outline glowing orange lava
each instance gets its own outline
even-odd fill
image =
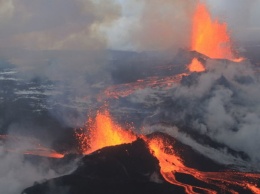
[[[191,194],[195,194],[199,193],[194,191],[199,190],[206,193],[214,194],[218,192],[204,187],[195,186],[183,183],[178,181],[175,176],[175,173],[181,173],[193,176],[195,178],[204,182],[215,185],[220,188],[233,194],[238,193],[237,191],[230,189],[230,185],[233,185],[234,187],[238,186],[249,189],[253,193],[258,194],[260,190],[257,186],[257,183],[260,177],[260,174],[247,173],[235,172],[204,172],[185,166],[182,160],[175,152],[172,146],[165,140],[160,137],[155,137],[147,140],[147,142],[152,154],[159,160],[159,164],[161,168],[161,173],[165,179],[167,181],[175,185],[180,186],[184,188],[186,193]]]
[[[194,187],[190,185],[182,183],[176,180],[174,173],[179,172],[185,172],[186,168],[183,163],[180,157],[177,156],[174,152],[172,146],[171,146],[164,140],[160,138],[156,137],[151,139],[152,140],[148,140],[148,144],[151,151],[154,156],[159,160],[159,164],[161,168],[161,173],[165,179],[167,181],[175,185],[176,185],[180,186],[184,188],[186,193],[194,194],[197,192],[193,192],[193,188],[195,188],[203,190],[208,192],[209,193],[217,193],[203,188]]]
[[[141,135],[138,138],[142,138],[147,144],[152,154],[158,159],[161,173],[165,180],[172,184],[183,187],[186,193],[191,194],[203,193],[216,194],[219,190],[214,190],[213,188],[218,188],[222,191],[234,194],[240,193],[236,191],[237,187],[244,188],[251,191],[253,193],[259,193],[258,183],[259,185],[260,174],[246,173],[230,171],[220,172],[203,172],[189,167],[185,165],[182,159],[175,151],[172,145],[173,142],[162,136],[157,135],[152,137]],[[89,119],[82,133],[77,134],[78,138],[81,143],[83,153],[88,154],[104,147],[117,145],[126,143],[130,143],[136,140],[137,136],[133,132],[122,129],[119,124],[115,123],[107,109],[101,111],[97,111],[96,115],[93,119]],[[191,176],[200,181],[206,183],[206,186],[201,186],[184,183],[175,178],[177,173]],[[215,186],[207,189],[207,184]]]
[[[51,149],[43,148],[39,148],[37,149],[33,149],[25,151],[23,154],[28,155],[43,156],[41,157],[53,158],[60,159],[64,157],[64,154],[61,154]]]
[[[192,24],[192,32],[191,49],[206,55],[212,58],[216,58],[227,59],[231,60],[235,62],[239,62],[243,60],[243,58],[237,58],[232,50],[231,40],[228,32],[226,23],[221,23],[217,20],[213,20],[205,4],[199,3],[194,14]],[[188,67],[190,71],[195,72],[199,72],[203,71],[202,63],[201,65],[195,58]]]
[[[173,84],[178,83],[182,80],[182,78],[188,75],[187,73],[181,73],[176,75],[170,76],[160,77],[156,76],[145,78],[147,79],[142,79],[138,80],[135,82],[120,84],[108,87],[99,97],[99,100],[103,101],[104,96],[108,98],[114,98],[125,97],[130,95],[136,91],[139,90],[147,88],[152,88],[161,87],[168,88],[173,85]]]
[[[5,135],[0,135],[0,142],[2,142],[3,143],[4,151],[20,154],[29,155],[39,156],[51,158],[55,158],[59,159],[64,157],[64,154],[59,153],[52,149],[45,147],[39,143],[36,139],[24,137],[15,136]]]
[[[232,53],[231,47],[230,38],[227,31],[227,24],[225,23],[221,23],[217,20],[213,21],[211,17],[205,5],[201,3],[199,3],[197,7],[193,18],[192,37],[192,45],[190,49],[195,50],[208,56],[212,58],[222,58],[231,59],[235,58]]]
[[[206,69],[205,68],[197,58],[194,58],[191,63],[188,67],[189,71],[192,72],[204,72]]]
[[[98,111],[96,117],[93,119],[90,118],[86,124],[85,129],[84,131],[82,128],[83,132],[84,133],[77,133],[77,135],[80,141],[84,154],[87,154],[102,148],[104,147],[118,145],[126,143],[130,143],[136,140],[136,136],[131,132],[121,128],[116,122],[114,122],[108,110],[104,110],[102,111]]]

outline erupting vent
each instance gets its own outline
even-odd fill
[[[75,190],[73,194],[78,192],[85,193],[90,192],[95,193],[92,188],[100,187],[97,193],[102,193],[103,185],[111,189],[109,194],[119,187],[124,188],[125,184],[137,184],[141,189],[150,184],[157,186],[169,186],[188,194],[194,194],[203,193],[216,194],[220,191],[224,193],[238,194],[242,191],[247,191],[251,193],[260,194],[260,173],[237,172],[229,169],[232,163],[225,163],[219,164],[208,157],[197,152],[177,139],[162,133],[144,134],[135,134],[133,128],[125,129],[117,123],[110,113],[107,107],[97,110],[95,115],[89,116],[84,127],[75,130],[77,142],[72,145],[79,146],[80,153],[75,154],[82,162],[75,171],[68,175],[50,180],[54,183],[67,189],[73,184]],[[226,152],[226,148],[233,152],[234,147],[217,140],[205,133],[211,133],[215,135],[215,131],[210,131],[211,126],[221,121],[217,119],[209,122],[210,124],[203,120],[205,116],[203,111],[210,115],[212,109],[225,118],[228,111],[240,116],[227,118],[227,124],[229,131],[238,130],[232,124],[240,125],[239,119],[241,114],[249,120],[254,116],[244,114],[236,109],[226,110],[226,103],[220,103],[220,110],[215,110],[219,101],[233,101],[231,96],[236,94],[235,86],[243,82],[241,87],[246,87],[245,83],[254,82],[255,80],[249,76],[243,76],[241,80],[237,78],[234,82],[230,82],[235,89],[226,89],[224,85],[229,85],[229,80],[220,73],[212,80],[208,78],[213,76],[207,76],[205,81],[217,83],[206,87],[205,91],[201,89],[204,85],[197,87],[189,83],[201,82],[200,76],[212,71],[210,68],[206,69],[206,62],[216,59],[223,59],[237,69],[238,63],[244,59],[238,57],[231,40],[227,24],[212,18],[205,4],[199,1],[192,18],[191,40],[189,44],[189,51],[181,51],[184,59],[175,60],[171,58],[165,65],[174,64],[174,70],[158,72],[150,71],[130,79],[118,79],[117,85],[108,85],[101,80],[97,87],[102,89],[95,102],[102,103],[108,99],[112,101],[119,98],[116,102],[128,104],[134,102],[137,107],[140,99],[119,99],[130,95],[139,90],[150,88],[158,88],[156,95],[147,101],[153,101],[146,111],[149,112],[142,121],[147,121],[147,125],[153,122],[167,123],[167,127],[175,125],[179,128],[178,134],[187,134],[195,142],[195,137],[207,137],[209,142],[208,146],[213,149],[218,146]],[[40,144],[36,141],[0,135],[0,143],[8,139],[14,141],[16,146],[18,141],[25,141],[30,145],[23,150],[6,146],[5,151],[39,156],[59,159],[66,161],[72,154],[61,154]],[[212,166],[221,166],[221,170],[214,172],[206,172],[189,164],[185,158],[180,153],[176,142],[186,148],[200,159],[212,162]],[[47,181],[29,188],[28,193],[56,193],[51,191],[53,184]],[[200,125],[198,131],[186,131],[185,127],[197,129],[195,125]],[[206,93],[206,90],[212,90],[213,92],[204,96],[194,92]],[[180,109],[185,109],[190,114],[179,113]],[[202,107],[196,108],[198,104],[208,104]],[[169,89],[168,94],[160,88]],[[143,170],[146,164],[150,171]],[[242,100],[233,102],[239,105]],[[214,94],[213,88],[219,89]],[[163,109],[163,114],[156,110]],[[185,95],[193,97],[185,99]],[[141,102],[147,102],[145,97]],[[197,144],[203,144],[204,139]],[[146,163],[148,157],[152,160]],[[145,96],[149,92],[143,91]],[[227,96],[221,93],[228,93]],[[217,96],[218,92],[222,95]],[[154,125],[152,129],[158,126]],[[237,150],[234,150],[235,156]],[[193,96],[201,96],[196,98]]]
[[[116,122],[114,122],[108,110],[103,110],[105,111],[98,111],[97,114],[94,119],[90,118],[89,118],[87,124],[86,122],[86,127],[77,132],[76,135],[78,138],[81,145],[81,149],[83,153],[87,154],[102,148],[104,147],[118,145],[125,143],[130,143],[136,140],[136,136],[130,131],[125,130],[120,127]]]
[[[176,174],[179,173],[192,176],[194,178],[210,185],[214,185],[218,188],[220,188],[233,194],[237,193],[236,191],[229,188],[229,186],[246,188],[250,190],[254,193],[260,193],[260,189],[257,188],[257,183],[260,178],[259,174],[232,172],[204,172],[185,166],[182,160],[175,151],[173,147],[167,140],[162,137],[148,137],[143,135],[138,138],[142,138],[147,144],[152,154],[159,160],[159,164],[161,169],[161,173],[166,181],[170,183],[184,188],[186,193],[191,194],[196,194],[195,190],[205,193],[218,193],[215,191],[202,186],[193,186],[177,180]],[[95,120],[89,119],[85,130],[81,129],[84,133],[77,133],[83,152],[87,154],[99,149],[109,146],[130,143],[137,139],[137,135],[123,129],[117,124],[113,120],[107,109],[102,112],[98,110]]]
[[[237,58],[234,54],[232,47],[231,40],[228,31],[226,23],[220,23],[217,19],[213,20],[205,5],[201,3],[199,3],[196,9],[195,13],[193,17],[192,36],[191,49],[206,55],[212,58],[216,58],[227,59],[238,62],[244,59],[242,58]],[[188,67],[191,72],[201,72],[206,70],[201,63],[195,58]]]

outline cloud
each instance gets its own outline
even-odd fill
[[[61,93],[51,99],[47,99],[48,102],[55,102],[50,106],[54,106],[57,102],[66,101],[66,105],[72,108],[73,104],[67,99],[83,98],[87,96],[91,98],[95,98],[96,93],[93,88],[94,83],[100,83],[109,82],[109,74],[105,68],[107,63],[105,50],[107,49],[107,38],[102,29],[111,25],[120,15],[120,8],[114,0],[107,1],[103,0],[96,1],[88,0],[56,0],[52,1],[38,0],[31,2],[27,0],[10,0],[6,1],[0,1],[0,17],[1,15],[0,24],[1,31],[0,38],[0,58],[16,66],[17,75],[24,80],[29,81],[36,78],[40,80],[47,80],[52,81],[55,86],[56,91]]]
[[[155,109],[154,113],[145,119],[144,124],[147,126],[157,123],[169,123],[169,125],[174,125],[178,127],[180,133],[187,134],[191,139],[195,137],[194,142],[197,137],[207,137],[212,141],[237,151],[245,153],[250,157],[250,164],[258,170],[260,169],[259,165],[260,157],[258,150],[260,146],[258,139],[260,138],[259,128],[260,122],[260,101],[258,97],[260,94],[260,88],[259,75],[254,70],[254,66],[248,61],[238,63],[222,60],[212,60],[210,59],[206,61],[207,71],[202,73],[194,73],[184,78],[180,84],[176,84],[166,93],[154,88],[154,92],[146,90],[136,92],[128,99],[134,103],[141,103],[148,104],[154,102],[148,106]],[[202,145],[193,148],[203,153],[201,148]],[[156,98],[160,100],[153,101],[149,100]],[[208,152],[204,153],[209,157]],[[158,130],[158,127],[152,128]],[[162,100],[167,98],[167,101]],[[172,130],[175,130],[173,126]]]
[[[189,46],[190,26],[191,19],[195,4],[194,1],[178,1],[180,0],[175,1],[165,0],[167,1],[160,2],[156,0],[149,1],[143,0],[143,8],[138,25],[133,31],[131,40],[136,44],[137,48],[145,50],[163,50],[173,48],[181,48]]]
[[[0,37],[1,48],[8,48],[13,47],[24,48],[32,50],[38,49],[42,50],[51,49],[74,49],[79,50],[84,49],[103,48],[105,44],[104,37],[98,32],[98,28],[109,23],[118,16],[119,11],[113,0],[109,5],[103,1],[94,2],[90,0],[80,0],[72,1],[66,0],[62,1],[58,0],[47,2],[43,0],[38,0],[31,2],[24,0],[11,0],[7,1],[1,1],[0,15],[6,16],[1,20],[7,20],[0,23],[1,27],[3,30]]]
[[[42,160],[39,164],[28,161],[30,160],[26,160],[24,155],[21,154],[24,149],[25,151],[28,147],[32,147],[32,145],[29,145],[28,142],[24,144],[20,144],[14,145],[12,141],[12,147],[22,152],[20,153],[14,153],[6,151],[6,146],[1,144],[0,149],[0,157],[1,161],[0,166],[0,193],[10,194],[14,194],[21,193],[23,189],[32,185],[37,181],[42,181],[45,179],[53,178],[60,175],[53,170],[49,166],[49,162],[46,160]],[[18,145],[20,147],[14,147]]]
[[[225,144],[235,149],[249,153],[252,158],[258,160],[260,159],[260,155],[256,153],[259,146],[256,137],[259,137],[257,126],[259,124],[260,112],[260,102],[258,98],[260,85],[258,75],[253,71],[252,66],[248,63],[228,63],[222,62],[216,63],[209,61],[209,70],[205,73],[199,74],[198,81],[193,82],[191,86],[181,86],[177,88],[173,94],[173,100],[182,99],[189,101],[187,109],[191,109],[191,113],[181,110],[186,116],[191,114],[192,116],[191,123],[198,122],[202,125],[194,125],[195,129],[206,134],[213,139],[217,141]],[[205,126],[207,130],[198,128],[200,126]]]
[[[97,1],[87,0],[77,0],[73,1],[67,0],[55,0],[53,1],[37,0],[30,2],[26,0],[10,0],[6,1],[0,1],[0,17],[2,14],[0,25],[1,30],[0,39],[0,57],[8,62],[17,66],[22,73],[30,79],[36,76],[46,77],[52,80],[57,80],[64,81],[64,79],[73,79],[97,73],[99,71],[103,71],[102,68],[105,62],[105,55],[103,51],[107,48],[107,40],[105,35],[101,29],[110,25],[120,15],[120,7],[112,0],[109,2],[102,0]]]
[[[185,48],[190,47],[191,26],[191,22],[194,11],[199,0],[171,0],[173,1],[166,0],[162,1],[154,0],[146,0],[134,1],[128,0],[122,1],[118,0],[121,4],[121,15],[110,28],[105,30],[109,40],[109,46],[112,48],[128,50],[158,50]],[[213,17],[228,24],[228,29],[234,40],[239,42],[244,41],[260,40],[259,31],[260,24],[259,21],[259,9],[260,3],[255,0],[248,1],[238,0],[232,0],[228,1],[222,0],[217,1],[209,0],[199,1],[207,4]]]
[[[227,22],[229,27],[229,31],[232,33],[233,37],[236,41],[250,41],[255,40],[259,41],[260,37],[258,32],[253,30],[260,27],[260,24],[258,19],[260,15],[258,10],[260,5],[259,1],[255,0],[248,1],[238,0],[234,0],[226,1],[222,0],[216,1],[210,0],[206,0],[214,17],[220,18],[222,21]]]
[[[5,20],[8,20],[13,14],[14,10],[14,6],[12,0],[1,0],[0,3],[0,15],[1,17],[0,22],[5,22]]]

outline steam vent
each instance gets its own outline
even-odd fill
[[[144,0],[140,1],[126,0],[33,0],[0,0],[0,194],[260,194],[260,21],[260,1],[217,0]]]

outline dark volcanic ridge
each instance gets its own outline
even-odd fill
[[[166,181],[161,173],[158,159],[151,153],[146,142],[142,139],[138,139],[132,143],[103,148],[81,158],[81,159],[76,170],[70,174],[56,178],[48,180],[42,183],[36,183],[32,186],[24,190],[21,194],[83,194],[87,193],[92,194],[123,194],[143,194],[147,193],[160,194],[185,193],[185,189],[180,186],[172,184]],[[175,148],[178,150],[177,155],[185,160],[184,164],[192,168],[202,170],[200,171],[224,172],[228,170],[225,166],[218,164],[198,153],[194,151],[191,147],[184,145],[168,135],[161,133],[155,133],[148,136],[148,138],[158,137],[163,138]],[[225,185],[225,190],[222,188],[215,185],[204,182],[189,174],[181,173],[175,173],[176,180],[181,183],[197,187],[193,190],[199,193],[205,193],[205,190],[201,190],[196,188],[204,188],[212,190],[218,193],[231,193],[226,189],[234,190],[240,193],[252,193],[248,188],[235,185],[228,183],[221,183]],[[258,180],[258,187],[260,184],[260,180]],[[242,177],[246,180],[248,178]]]
[[[148,193],[154,192],[158,193],[163,192],[163,193],[182,192],[182,189],[174,186],[166,182],[161,175],[158,160],[151,155],[144,141],[140,139],[130,144],[125,144],[117,146],[109,147],[104,148],[82,158],[78,168],[72,174],[49,180],[41,184],[38,184],[26,189],[21,193],[26,194],[50,194],[67,193],[71,194],[96,193]]]

